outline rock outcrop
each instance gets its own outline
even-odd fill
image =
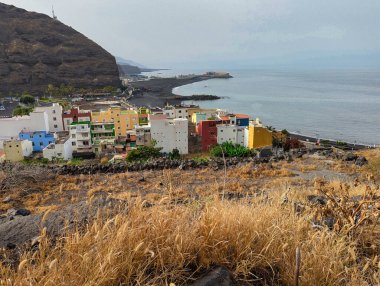
[[[28,91],[35,94],[43,92],[49,84],[57,85],[67,84],[80,88],[90,88],[103,87],[108,85],[119,86],[120,82],[118,68],[114,57],[100,46],[72,28],[46,15],[28,11],[12,6],[0,3],[0,91],[4,94],[11,92],[19,92]]]

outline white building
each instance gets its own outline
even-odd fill
[[[72,146],[72,142],[69,137],[65,137],[57,139],[55,143],[52,143],[43,149],[43,157],[48,159],[50,161],[54,159],[54,158],[66,160],[70,160],[72,157],[73,150]]]
[[[217,125],[217,142],[218,144],[222,144],[226,142],[229,142],[234,144],[238,144],[242,146],[247,147],[248,145],[248,128],[230,124],[219,124],[221,125]]]
[[[37,107],[34,111],[42,112],[46,111],[48,118],[50,132],[60,132],[64,130],[62,118],[63,109],[61,105],[57,103],[53,103],[52,106],[41,107]]]
[[[74,152],[92,152],[92,147],[90,125],[88,122],[80,122],[76,123],[72,123],[70,126],[70,139],[73,153]]]
[[[19,133],[22,131],[26,132],[43,131],[50,132],[48,116],[45,111],[32,111],[29,116],[18,116],[10,118],[0,118],[0,136],[3,138],[17,138]]]
[[[180,154],[188,154],[188,120],[183,118],[168,119],[165,115],[150,115],[151,139],[156,141],[157,145],[156,146],[162,148],[162,152],[168,153],[173,151],[173,149],[178,149]]]
[[[163,114],[167,116],[167,118],[173,119],[176,118],[182,118],[187,119],[189,115],[188,116],[188,111],[189,107],[181,106],[168,106],[163,109]]]

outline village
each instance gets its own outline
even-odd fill
[[[233,114],[221,109],[204,109],[194,105],[168,105],[163,108],[153,108],[126,106],[117,103],[100,108],[84,109],[74,104],[65,110],[58,102],[49,105],[35,107],[29,115],[0,117],[0,161],[18,162],[27,159],[42,159],[46,161],[66,161],[74,159],[91,159],[107,157],[116,160],[125,159],[131,151],[142,146],[153,146],[159,148],[163,155],[173,152],[183,155],[207,152],[213,147],[227,142],[250,149],[272,148],[273,140],[282,141],[286,140],[286,134],[266,128],[259,119],[252,120],[248,114]]]

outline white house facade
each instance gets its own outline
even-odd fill
[[[63,109],[61,105],[57,103],[53,103],[53,105],[52,106],[42,107],[38,107],[34,110],[37,111],[42,112],[46,112],[48,117],[49,126],[50,132],[60,132],[64,130],[62,118]]]
[[[47,113],[43,111],[35,111],[31,112],[29,116],[19,116],[8,118],[0,118],[0,130],[2,138],[17,138],[19,133],[22,131],[29,132],[40,131],[44,131],[49,132],[50,130],[49,125],[49,121]]]
[[[151,133],[151,138],[156,141],[157,145],[156,146],[162,148],[162,152],[168,153],[173,151],[173,149],[178,149],[180,154],[188,154],[188,120],[184,118],[180,118],[170,119],[166,118],[166,115],[150,115]]]

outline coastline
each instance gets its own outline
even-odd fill
[[[141,106],[154,107],[163,107],[168,104],[175,105],[181,104],[182,101],[189,100],[195,100],[199,101],[204,100],[216,100],[221,98],[213,95],[202,95],[184,96],[173,93],[173,89],[182,86],[198,82],[214,79],[226,79],[232,77],[223,77],[215,75],[197,75],[184,77],[158,78],[141,81],[131,82],[130,85],[134,90],[133,95],[127,100],[132,104],[139,107]]]
[[[168,104],[171,105],[178,105],[187,100],[199,101],[208,100],[216,100],[222,98],[215,95],[215,98],[206,98],[211,95],[202,95],[184,96],[179,94],[173,93],[173,89],[186,85],[207,80],[220,78],[220,77],[201,75],[195,75],[193,76],[179,78],[175,77],[167,78],[156,78],[143,81],[138,81],[131,83],[131,86],[138,91],[129,98],[128,102],[135,106],[162,107]],[[302,141],[313,143],[316,143],[318,139],[324,142],[324,145],[333,147],[344,148],[348,150],[358,150],[370,148],[379,147],[379,143],[374,145],[370,144],[345,142],[344,147],[336,143],[340,140],[317,138],[292,132],[290,132],[291,137],[296,138]],[[203,96],[205,98],[193,98]]]

